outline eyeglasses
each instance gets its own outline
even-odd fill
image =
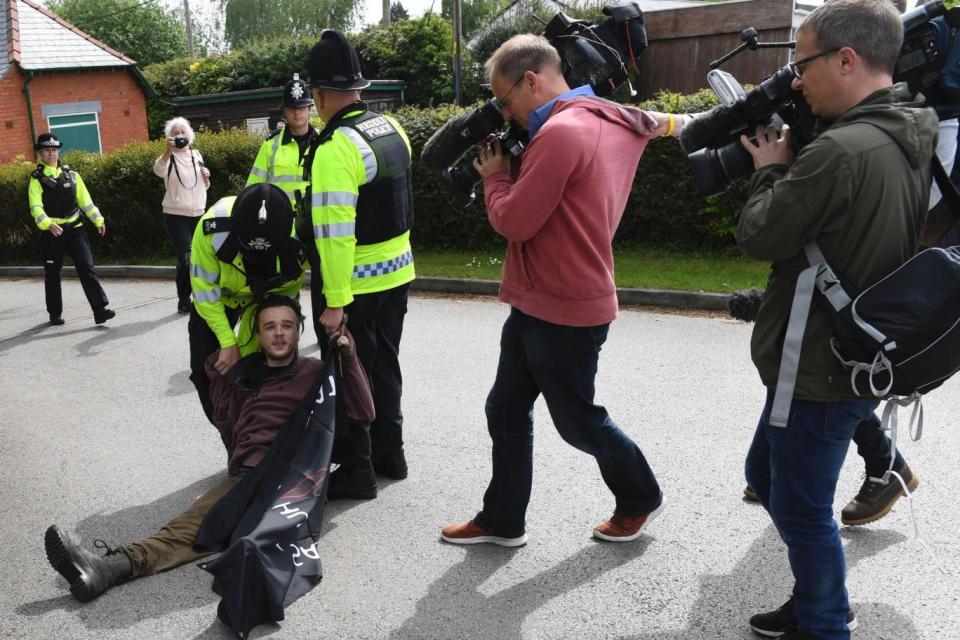
[[[524,79],[525,71],[513,84],[508,91],[502,98],[496,99],[497,105],[500,105],[501,111],[506,108],[509,108],[509,103],[507,100],[508,97],[512,92],[521,82]]]
[[[816,59],[828,56],[839,51],[843,47],[837,47],[832,49],[813,55],[791,63],[788,65],[795,76],[798,79],[802,78],[803,74],[803,67]]]

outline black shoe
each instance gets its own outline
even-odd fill
[[[794,607],[794,598],[792,597],[775,611],[757,614],[751,617],[749,623],[754,632],[762,636],[776,638],[785,637],[790,631],[797,631],[797,622]],[[847,616],[847,627],[851,631],[857,628],[858,622],[854,612],[851,608]],[[795,636],[799,638],[806,636]]]
[[[377,495],[377,484],[373,469],[369,467],[365,468],[345,468],[341,467],[330,476],[327,492],[327,500],[354,499],[374,499]]]
[[[189,302],[182,302],[178,303],[177,312],[183,315],[190,315],[193,305]]]
[[[50,316],[49,320],[49,324],[53,326],[59,326],[65,324],[65,321],[59,316]]]
[[[69,582],[71,592],[78,601],[85,602],[92,600],[109,589],[131,578],[132,574],[132,565],[126,553],[118,549],[111,550],[101,541],[95,541],[95,546],[99,542],[106,551],[106,555],[99,557],[82,549],[64,532],[55,524],[47,529],[45,536],[45,549],[48,560],[53,568]]]
[[[408,468],[405,457],[402,447],[395,451],[373,456],[371,460],[374,470],[377,475],[383,476],[391,479],[400,480],[407,478],[408,474]]]
[[[108,320],[114,318],[116,314],[115,311],[105,308],[97,310],[94,310],[94,316],[95,324],[99,325],[104,323]]]

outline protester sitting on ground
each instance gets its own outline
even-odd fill
[[[195,135],[188,120],[182,117],[175,117],[165,123],[166,150],[155,162],[153,170],[156,175],[164,180],[165,192],[162,203],[164,224],[174,250],[177,261],[176,270],[176,285],[178,297],[178,313],[189,314],[192,306],[190,296],[189,254],[194,230],[198,221],[205,211],[207,191],[210,183],[210,172],[205,166],[200,152],[192,148]]]
[[[262,350],[240,360],[228,373],[220,374],[214,366],[219,354],[212,354],[206,364],[210,380],[215,419],[229,450],[228,476],[194,501],[189,509],[166,524],[154,535],[112,550],[98,539],[93,546],[107,550],[103,557],[81,548],[60,526],[52,525],[45,533],[46,555],[53,568],[68,581],[71,593],[81,602],[90,601],[117,584],[170,569],[208,555],[193,550],[194,540],[206,513],[262,460],[287,419],[309,392],[324,368],[324,363],[316,358],[298,356],[298,344],[304,321],[298,301],[286,297],[271,296],[258,306],[255,317],[257,337]],[[356,355],[352,338],[346,330],[333,336],[339,348],[345,387],[340,397],[344,401],[347,419],[365,422],[373,419],[373,402],[365,373]]]

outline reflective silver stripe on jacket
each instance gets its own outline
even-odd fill
[[[369,264],[354,266],[353,278],[369,278],[388,274],[399,270],[413,263],[412,251],[408,251],[396,258],[386,261]]]
[[[220,300],[221,296],[221,289],[219,288],[205,291],[198,291],[194,290],[193,293],[195,301],[200,302],[216,302]]]
[[[212,284],[219,284],[219,273],[212,273],[195,264],[190,264],[190,275],[204,280]]]
[[[96,208],[94,204],[92,203],[91,203],[81,208],[81,210],[85,215]]]
[[[49,218],[41,209],[41,213],[37,216],[35,220],[37,224],[41,224],[42,223]]]
[[[343,223],[336,223],[320,225],[313,226],[315,238],[351,237],[355,235],[355,222],[345,222]]]
[[[258,167],[255,166],[251,168],[250,173],[255,176],[260,178],[267,179],[268,175],[266,171]]]
[[[302,177],[294,175],[281,175],[279,176],[274,176],[270,182],[274,184],[285,183],[293,183],[304,182]]]
[[[343,192],[330,191],[311,194],[311,207],[330,206],[342,205],[355,207],[358,199],[358,195],[350,192]]]
[[[350,127],[342,126],[337,130],[349,138],[359,151],[365,167],[366,183],[372,182],[378,174],[378,166],[375,154],[372,148],[362,136],[356,131]]]
[[[273,147],[268,166],[268,174],[267,179],[269,182],[273,182],[275,173],[275,164],[276,156],[281,145],[280,142],[283,136],[283,133],[278,133],[274,140]]]
[[[211,242],[214,252],[218,252],[225,242],[229,235],[229,231],[214,232]],[[231,209],[227,207],[226,203],[221,199],[213,207],[214,217],[221,218],[230,217],[231,213]]]

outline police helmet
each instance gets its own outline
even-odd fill
[[[60,149],[62,145],[58,137],[51,133],[43,133],[38,136],[36,143],[34,145],[34,150],[38,151],[47,148],[53,148]]]
[[[301,79],[298,73],[294,73],[292,78],[284,87],[282,106],[286,108],[296,108],[311,107],[313,103],[307,83]]]
[[[275,271],[276,260],[279,252],[291,236],[294,219],[294,214],[288,196],[278,187],[269,183],[259,183],[247,187],[238,194],[232,209],[231,218],[232,231],[246,263],[251,264],[262,265],[270,271]]]
[[[359,90],[369,86],[370,82],[362,77],[359,59],[355,49],[340,32],[334,29],[328,29],[323,31],[319,40],[311,50],[309,61],[310,80],[313,87],[322,89],[345,90]]]

